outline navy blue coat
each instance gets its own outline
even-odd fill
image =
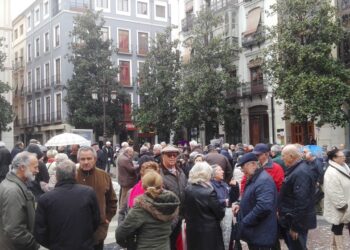
[[[240,212],[239,217],[241,218],[240,227],[241,239],[253,246],[260,247],[272,247],[275,245],[277,237],[277,193],[276,186],[272,178],[265,170],[261,168],[256,170],[255,174],[253,176],[247,183],[240,204]]]
[[[316,215],[314,207],[315,181],[315,177],[312,171],[310,171],[310,166],[304,161],[300,161],[294,166],[289,168],[286,173],[279,195],[279,222],[282,227],[289,230],[290,229],[297,232],[303,232],[316,227]]]

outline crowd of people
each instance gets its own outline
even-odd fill
[[[116,245],[124,249],[195,250],[214,250],[242,249],[242,244],[247,244],[249,249],[256,250],[281,249],[281,239],[292,250],[307,249],[308,231],[317,227],[316,213],[321,213],[331,225],[330,249],[344,250],[343,235],[344,227],[350,228],[350,192],[350,169],[347,164],[346,151],[336,147],[321,151],[314,145],[289,144],[284,146],[259,143],[254,146],[241,144],[231,145],[227,143],[203,146],[192,140],[188,146],[144,143],[138,150],[126,142],[114,147],[107,141],[102,148],[96,143],[88,147],[76,145],[47,149],[34,139],[26,147],[19,141],[11,152],[0,141],[0,243],[2,249],[38,249],[41,245],[49,249],[102,249],[113,216],[118,215],[118,226],[115,232]],[[118,198],[112,185],[115,177],[120,187]]]

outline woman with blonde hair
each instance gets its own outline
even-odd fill
[[[170,238],[172,221],[178,216],[178,208],[180,203],[178,197],[173,193],[162,188],[163,184],[163,180],[160,174],[152,170],[148,170],[141,179],[143,188],[145,192],[143,195],[136,197],[134,207],[129,211],[127,216],[123,222],[118,227],[115,234],[116,240],[119,245],[123,247],[134,248],[138,250],[144,249],[161,250],[170,250]]]

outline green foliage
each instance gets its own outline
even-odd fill
[[[176,100],[178,110],[177,125],[190,128],[199,127],[204,124],[211,124],[223,121],[225,113],[227,110],[227,97],[236,90],[238,83],[235,73],[236,68],[233,62],[236,58],[238,53],[238,48],[228,40],[221,35],[213,33],[220,23],[222,25],[222,18],[216,16],[208,9],[200,11],[195,19],[193,29],[190,34],[191,38],[185,41],[185,46],[192,51],[190,61],[183,66],[182,76],[182,80]]]
[[[7,125],[12,122],[13,118],[12,106],[11,105],[5,98],[3,95],[4,94],[11,90],[10,86],[4,82],[0,81],[0,134],[2,130],[3,131],[9,131],[12,129]],[[4,71],[4,62],[6,59],[6,55],[1,49],[0,52],[0,72]],[[0,42],[0,49],[2,46],[2,41],[3,39],[1,37]]]
[[[123,90],[116,81],[118,70],[111,60],[114,50],[111,40],[103,40],[101,27],[102,28],[105,22],[100,16],[100,12],[95,13],[88,11],[83,14],[75,17],[73,30],[70,34],[72,41],[70,45],[71,54],[66,55],[74,67],[72,77],[68,82],[66,100],[68,107],[69,122],[77,128],[93,128],[97,134],[102,134],[103,126],[103,106],[102,99],[103,89],[107,90],[106,94],[110,96],[110,90],[117,90],[118,96],[118,102],[111,102],[110,97],[106,105],[106,118],[107,132],[109,135],[113,134],[117,121],[121,119],[120,103],[124,101],[124,94]],[[99,94],[98,100],[92,100],[92,90],[96,90]]]
[[[140,107],[134,109],[134,120],[137,126],[144,131],[152,131],[156,130],[160,140],[167,140],[169,137],[170,130],[174,129],[176,116],[176,108],[174,100],[177,93],[177,86],[180,76],[180,71],[179,54],[177,50],[178,42],[177,40],[171,42],[171,28],[167,28],[164,33],[158,33],[155,41],[152,41],[150,52],[148,54],[143,67],[140,72],[139,78],[140,82],[140,87],[139,92],[141,100]]]
[[[268,48],[265,67],[273,85],[274,91],[277,98],[284,101],[286,110],[285,118],[298,122],[314,121],[319,126],[328,123],[334,126],[343,126],[349,121],[349,117],[342,107],[349,102],[350,95],[349,82],[350,71],[336,58],[332,54],[335,50],[335,45],[339,43],[343,37],[343,32],[335,9],[330,6],[330,1],[318,0],[279,0],[273,7],[274,13],[278,13],[279,23],[271,29],[271,38],[274,43]]]

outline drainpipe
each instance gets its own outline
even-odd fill
[[[272,93],[271,98],[271,112],[272,118],[271,116],[272,124],[272,143],[274,144],[276,143],[275,138],[275,114],[274,101],[274,97]]]

